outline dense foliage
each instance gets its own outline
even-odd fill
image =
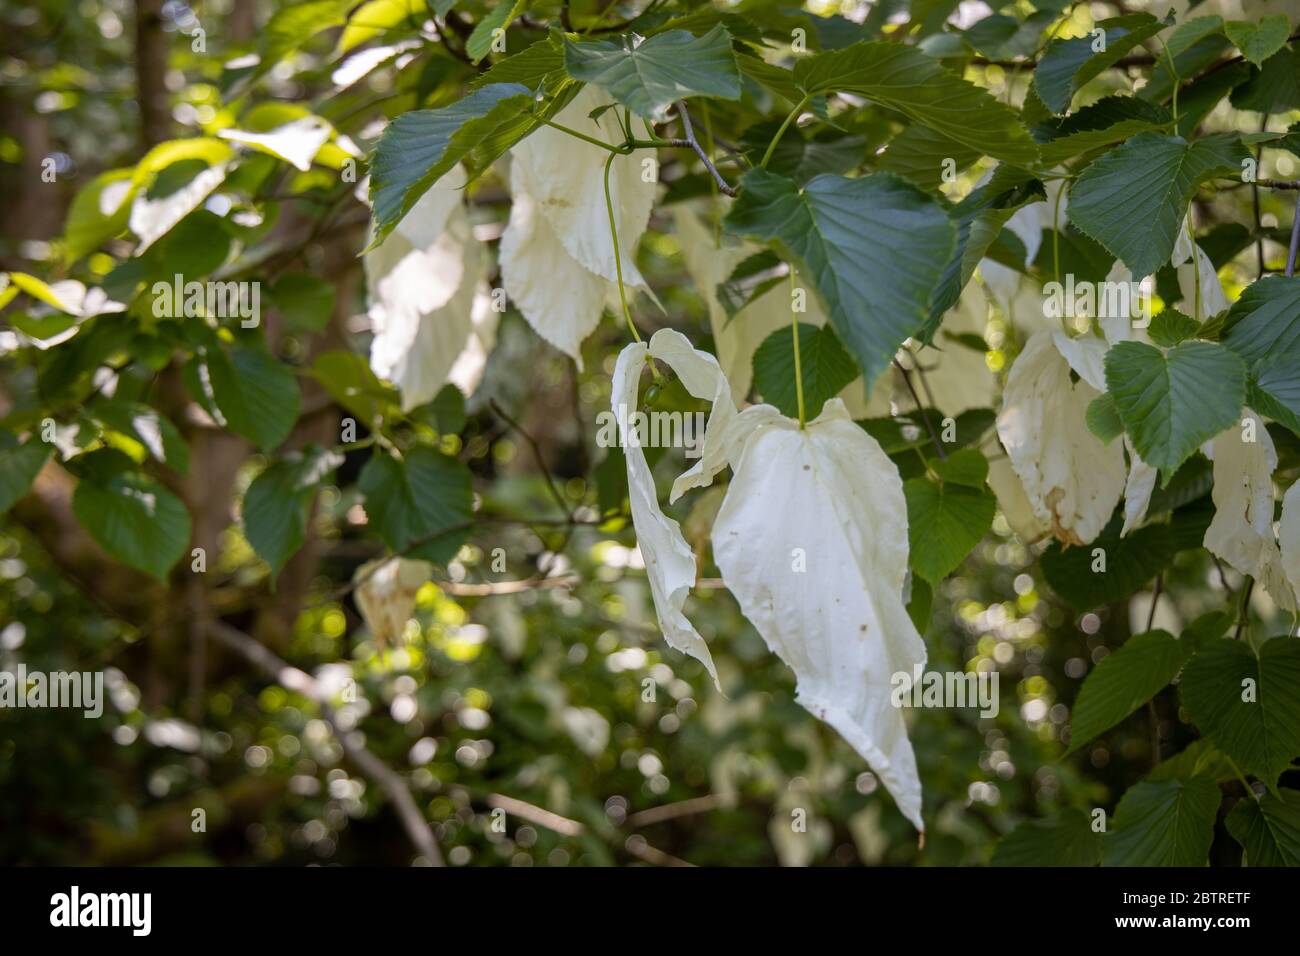
[[[834,4],[422,0],[184,3],[91,0],[5,9],[0,177],[9,204],[0,252],[0,670],[103,672],[105,714],[0,706],[0,859],[9,862],[712,864],[1292,865],[1300,862],[1300,490],[1300,210],[1300,10],[1285,0],[1107,3],[904,0]],[[997,675],[998,708],[889,705],[890,676],[926,662],[930,672]],[[618,408],[709,419],[700,449],[633,447],[626,424],[601,425]]]

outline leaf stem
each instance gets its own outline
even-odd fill
[[[792,301],[791,308],[792,323],[791,323],[793,346],[795,382],[799,425],[801,430],[805,428],[806,424],[805,402],[802,379],[798,313],[794,310]],[[790,273],[792,293],[792,299],[798,288],[796,281],[796,270],[792,262],[790,269]]]
[[[759,165],[760,168],[766,168],[771,157],[780,141],[790,125],[801,113],[811,97],[807,93],[787,116],[769,144]]]
[[[625,153],[629,150],[624,146],[615,146],[543,117],[533,116],[541,123],[598,147],[607,150],[616,155]]]
[[[610,172],[616,153],[611,153],[605,164],[603,182],[605,200],[609,222],[615,263],[619,296],[623,316],[633,338],[638,343],[642,343],[642,339],[633,321],[627,300],[621,260],[621,254],[618,237],[615,213],[610,190]],[[649,364],[656,382],[662,377],[652,360]]]

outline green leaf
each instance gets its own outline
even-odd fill
[[[830,326],[819,327],[799,322],[798,329],[806,420],[810,421],[819,415],[825,402],[836,395],[858,376],[858,369],[852,358],[844,349]],[[775,406],[785,415],[795,417],[798,413],[795,374],[793,334],[790,328],[780,328],[770,334],[755,351],[752,361],[754,385],[764,401]]]
[[[1300,750],[1300,699],[1295,690],[1300,684],[1300,641],[1289,638],[1275,638],[1264,643],[1257,653],[1244,641],[1222,640],[1209,642],[1186,666],[1179,687],[1184,707],[1201,731],[1246,772],[1254,774],[1271,787]]]
[[[1122,539],[1119,535],[1121,522],[1113,518],[1101,535],[1088,546],[1063,549],[1055,542],[1041,556],[1041,565],[1044,576],[1053,589],[1075,609],[1085,611],[1125,599],[1163,571],[1172,560],[1176,550],[1172,533],[1167,525],[1148,525]],[[1104,552],[1105,570],[1093,571],[1094,565],[1100,566],[1093,552],[1099,548]]]
[[[665,117],[668,106],[675,101],[695,96],[707,96],[730,100],[739,100],[741,90],[739,73],[727,31],[719,23],[701,38],[683,30],[671,30],[638,42],[632,37],[625,37],[620,41],[565,42],[565,64],[571,78],[601,87],[620,103],[646,119],[658,122]]]
[[[395,552],[443,564],[451,560],[469,536],[470,528],[464,527],[472,518],[471,475],[463,463],[424,446],[418,446],[408,451],[402,462],[381,451],[376,451],[362,470],[357,484],[365,497],[364,504],[368,518],[381,537]]]
[[[1227,330],[1222,342],[1253,366],[1272,355],[1300,352],[1300,278],[1272,275],[1258,280],[1245,289],[1236,303],[1230,308],[1224,321]]]
[[[320,332],[326,327],[333,313],[335,302],[335,292],[333,284],[306,273],[292,272],[284,275],[275,282],[270,291],[271,299],[290,329]]]
[[[1168,263],[1189,202],[1199,184],[1217,176],[1240,176],[1241,160],[1249,157],[1236,134],[1218,134],[1189,143],[1181,137],[1142,132],[1090,164],[1071,187],[1068,206],[1068,220],[1124,262],[1135,276],[1149,276]]]
[[[1260,414],[1276,420],[1300,435],[1300,351],[1275,353],[1259,361],[1252,371],[1248,399],[1249,406]]]
[[[1172,779],[1155,782],[1147,781],[1136,784],[1126,792],[1117,807],[1112,825],[1104,840],[1103,866],[1206,866],[1221,794],[1217,784],[1209,777],[1197,776],[1187,780]]]
[[[4,514],[20,499],[25,495],[50,456],[53,446],[39,440],[36,436],[31,436],[25,443],[9,446],[0,443],[0,515]],[[0,436],[11,441],[13,436],[0,432]]]
[[[1265,792],[1258,801],[1249,797],[1239,800],[1226,817],[1225,824],[1228,831],[1245,849],[1244,865],[1256,867],[1300,867],[1300,791],[1282,788],[1277,795]]]
[[[244,497],[241,510],[242,525],[245,536],[256,552],[270,566],[272,581],[287,561],[299,550],[305,538],[306,513],[315,490],[328,474],[342,464],[344,456],[312,446],[304,452],[294,452],[264,469],[250,485]]]
[[[262,348],[236,346],[228,355],[220,348],[212,347],[202,350],[212,402],[227,426],[265,450],[273,449],[285,440],[297,419],[300,402],[299,388],[295,376],[288,367]]]
[[[1163,353],[1157,347],[1134,341],[1116,343],[1105,355],[1105,369],[1108,391],[1134,447],[1146,463],[1157,468],[1168,478],[1200,445],[1235,423],[1246,398],[1246,368],[1239,357],[1221,345],[1199,341],[1184,342]]]
[[[401,416],[398,390],[376,378],[365,357],[345,350],[332,350],[318,356],[312,367],[312,376],[343,407],[368,427],[373,429],[383,420]]]
[[[141,444],[155,460],[166,464],[184,475],[188,470],[188,449],[179,431],[171,421],[151,406],[141,403],[116,400],[97,403],[91,410],[92,415],[108,427],[133,438]]]
[[[1056,816],[1039,820],[1026,820],[1001,839],[994,852],[991,865],[999,867],[1092,867],[1100,863],[1102,850],[1102,835],[1093,830],[1087,817],[1080,810],[1066,809]]]
[[[378,142],[372,159],[370,193],[374,219],[374,235],[369,249],[379,244],[431,186],[470,152],[481,141],[520,118],[530,107],[534,96],[527,87],[512,83],[490,85],[475,91],[445,108],[405,112],[388,124]]]
[[[989,491],[950,481],[935,482],[925,477],[908,479],[904,484],[908,515],[909,563],[918,575],[936,585],[961,564],[992,526],[997,501]]]
[[[289,53],[297,49],[319,32],[345,23],[348,11],[354,6],[354,0],[308,0],[308,2],[289,5],[277,10],[261,30],[261,55],[256,71],[258,75],[268,71]]]
[[[1256,22],[1248,21],[1228,21],[1224,26],[1225,33],[1242,54],[1245,59],[1258,66],[1279,51],[1286,43],[1290,29],[1288,18],[1284,13],[1265,17]]]
[[[340,35],[335,53],[343,54],[401,24],[419,23],[422,18],[427,16],[426,0],[367,0],[359,5],[348,4],[351,11],[347,24]]]
[[[1155,630],[1131,636],[1120,649],[1104,658],[1087,676],[1077,698],[1072,715],[1068,753],[1072,753],[1126,718],[1172,681],[1196,647],[1162,630]]]
[[[133,474],[116,474],[100,481],[86,478],[80,481],[74,493],[72,505],[77,520],[108,554],[128,565],[162,580],[185,552],[190,540],[191,519],[183,503],[159,483],[143,475]]]
[[[910,125],[892,140],[878,159],[878,168],[896,173],[927,190],[937,190],[943,182],[946,169],[950,169],[954,175],[967,168],[980,158],[981,152],[922,125]]]
[[[888,365],[904,340],[917,331],[925,320],[930,295],[952,250],[955,237],[954,227],[937,203],[920,190],[886,173],[851,179],[823,173],[800,190],[793,181],[762,169],[751,169],[741,180],[743,190],[723,221],[729,233],[778,242],[784,252],[798,260],[801,274],[814,283],[841,341],[862,367],[869,386]]]
[[[474,64],[478,64],[491,51],[495,33],[498,29],[504,31],[523,10],[526,4],[524,0],[499,0],[496,6],[483,17],[474,28],[466,42],[466,52]]]
[[[63,237],[63,254],[65,263],[70,263],[95,250],[108,239],[120,234],[126,230],[131,206],[132,190],[130,186],[134,170],[127,168],[111,170],[100,174],[78,192],[69,209]]]
[[[1124,426],[1115,405],[1114,397],[1108,392],[1099,396],[1090,403],[1086,411],[1086,423],[1090,432],[1098,437],[1106,445],[1124,432]]]
[[[1015,164],[1033,164],[1038,151],[1012,108],[996,100],[988,92],[945,68],[941,63],[912,46],[886,41],[863,41],[844,48],[798,59],[794,69],[794,81],[806,97],[837,91],[860,94],[982,154]]]
[[[1285,46],[1260,67],[1251,67],[1249,79],[1234,88],[1230,98],[1231,105],[1237,109],[1259,112],[1282,113],[1300,107],[1300,52]]]
[[[936,458],[929,462],[929,466],[943,482],[961,485],[976,489],[984,489],[989,469],[988,461],[978,449],[962,448],[953,452],[945,459]]]
[[[912,578],[910,584],[910,595],[907,604],[907,611],[910,619],[920,634],[924,635],[928,627],[933,607],[933,588],[923,579],[918,576]]]
[[[801,185],[822,173],[847,174],[862,164],[866,151],[867,140],[861,136],[846,136],[835,130],[823,131],[820,135],[808,136],[799,128],[790,128],[784,135],[771,155],[767,168],[772,172],[789,177]],[[742,136],[739,145],[747,154],[751,165],[758,165],[781,123],[772,120],[747,129]]]
[[[1181,752],[1159,763],[1147,776],[1149,783],[1172,779],[1187,780],[1196,776],[1206,777],[1220,783],[1237,779],[1237,774],[1230,762],[1222,753],[1215,749],[1209,740],[1202,738],[1191,743]]]
[[[1140,119],[1126,119],[1106,128],[1084,130],[1053,139],[1040,147],[1041,160],[1044,166],[1052,167],[1099,148],[1127,140],[1138,133],[1152,131],[1158,128],[1156,123]]]
[[[1197,335],[1200,327],[1198,322],[1173,307],[1165,307],[1152,321],[1149,332],[1150,338],[1156,345],[1167,348],[1174,346]]]
[[[497,62],[489,69],[470,82],[470,89],[476,89],[492,84],[509,83],[522,85],[531,90],[536,90],[544,86],[550,88],[560,79],[564,78],[564,53],[562,35],[559,31],[552,31],[550,35],[533,43],[522,51]]]
[[[1104,32],[1104,50],[1097,52],[1093,47],[1103,38],[1092,36],[1053,40],[1044,53],[1034,72],[1033,87],[1043,102],[1056,114],[1067,110],[1074,95],[1080,88],[1164,28],[1165,24],[1149,14],[1138,13],[1099,21],[1095,26]]]
[[[1159,103],[1169,99],[1175,84],[1182,85],[1189,78],[1199,76],[1208,67],[1218,61],[1230,43],[1222,33],[1223,21],[1220,16],[1210,15],[1186,20],[1161,39],[1165,49],[1156,59],[1155,67],[1147,84],[1138,91],[1138,96],[1149,102]],[[1180,95],[1180,114],[1183,104],[1184,95]],[[1169,69],[1172,57],[1173,70]]]

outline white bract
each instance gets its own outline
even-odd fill
[[[1283,556],[1274,533],[1273,522],[1274,505],[1272,474],[1277,465],[1276,448],[1263,423],[1253,411],[1246,409],[1240,423],[1222,432],[1202,449],[1213,462],[1213,498],[1215,514],[1202,542],[1205,547],[1241,574],[1254,576],[1278,605],[1288,610],[1296,610],[1296,599],[1284,568]]]
[[[381,647],[401,644],[405,626],[411,617],[419,588],[432,577],[432,566],[429,562],[398,557],[386,557],[362,564],[355,573],[353,580],[358,583],[354,594],[357,605],[375,642]]]
[[[1008,375],[996,429],[1037,519],[1047,525],[1063,544],[1087,544],[1101,534],[1125,487],[1125,462],[1120,443],[1104,444],[1086,427],[1087,406],[1102,393],[1081,373],[1077,382],[1071,382],[1071,364],[1058,348],[1063,344],[1076,341],[1044,331],[1032,334]],[[1085,346],[1075,357],[1082,368],[1089,368],[1093,347]]]
[[[467,391],[477,384],[477,375],[463,370],[478,360],[478,375],[495,335],[497,313],[478,304],[484,297],[481,287],[487,259],[483,244],[474,238],[463,203],[464,171],[458,166],[424,194],[383,243],[365,255],[370,319],[374,333],[369,360],[375,375],[393,382],[401,390],[403,410],[409,410],[432,399],[451,378],[458,365],[463,369],[457,385]],[[476,305],[480,319],[475,322]]]
[[[505,290],[537,333],[581,365],[580,344],[596,327],[606,302],[616,302],[617,269],[604,190],[604,171],[609,152],[556,129],[543,126],[513,148],[511,171],[512,209],[499,249]],[[635,266],[635,251],[648,223],[658,178],[643,174],[642,157],[631,154],[614,157],[609,183],[625,285],[649,289]],[[613,108],[593,120],[588,114],[611,101],[593,86],[585,86],[555,118],[556,123],[614,145],[624,140]]]
[[[700,461],[674,484],[672,498],[708,482],[728,464],[735,472],[712,530],[714,556],[726,584],[764,640],[796,673],[799,703],[835,728],[868,761],[910,821],[923,830],[920,783],[902,712],[891,704],[891,676],[925,665],[926,649],[903,604],[903,589],[908,559],[906,504],[898,471],[874,439],[852,421],[842,401],[833,398],[805,429],[770,406],[757,405],[736,413],[728,385],[715,358],[694,349],[680,333],[661,329],[649,343],[626,346],[616,368],[612,402],[634,405],[638,373],[650,354],[673,367],[690,393],[715,400]],[[682,612],[684,600],[695,578],[695,560],[678,527],[659,507],[649,469],[639,448],[625,448],[634,523],[660,621],[669,642],[713,666],[703,641]]]

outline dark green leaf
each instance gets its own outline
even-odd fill
[[[1222,342],[1252,365],[1272,355],[1284,353],[1300,354],[1300,278],[1274,275],[1265,277],[1251,284],[1229,310],[1225,320],[1226,333]]]
[[[1235,423],[1246,398],[1246,370],[1241,358],[1222,346],[1202,341],[1183,342],[1164,353],[1156,347],[1129,340],[1115,345],[1106,353],[1105,366],[1108,391],[1133,445],[1146,463],[1157,468],[1168,478],[1200,445]]]
[[[806,421],[810,421],[819,415],[825,402],[836,395],[858,376],[858,370],[852,358],[844,349],[831,326],[818,327],[805,323],[798,323],[798,330]],[[755,351],[752,362],[754,386],[765,402],[774,405],[785,415],[793,417],[798,414],[795,374],[793,334],[790,328],[781,328],[770,334]]]
[[[1088,36],[1053,40],[1044,53],[1034,72],[1033,85],[1039,97],[1056,114],[1067,110],[1074,95],[1082,86],[1164,28],[1165,24],[1149,14],[1138,13],[1099,21],[1094,26],[1104,33],[1104,50],[1098,51],[1094,48],[1102,43],[1103,37]]]
[[[1166,569],[1175,554],[1175,545],[1168,525],[1148,525],[1123,538],[1119,537],[1120,522],[1113,518],[1102,534],[1088,546],[1063,549],[1055,542],[1042,554],[1041,565],[1045,578],[1055,591],[1077,610],[1086,611],[1125,599]],[[1099,548],[1104,551],[1105,571],[1092,570],[1100,557],[1093,554]]]
[[[25,443],[9,446],[0,444],[0,515],[4,514],[20,499],[27,494],[28,490],[50,456],[53,446],[39,440],[36,436],[31,436]],[[0,433],[3,437],[12,439],[5,433]]]
[[[1024,821],[999,842],[992,859],[992,866],[1019,867],[1089,867],[1098,865],[1101,859],[1102,835],[1093,830],[1087,817],[1079,810],[1067,809],[1052,818]]]
[[[1208,777],[1196,776],[1186,780],[1173,779],[1138,783],[1126,792],[1117,807],[1112,825],[1104,840],[1103,866],[1206,866],[1221,794],[1217,784]]]
[[[1300,52],[1286,46],[1258,68],[1251,67],[1249,80],[1232,91],[1230,102],[1236,109],[1273,113],[1283,113],[1300,107]]]
[[[936,202],[918,189],[886,173],[851,179],[826,174],[816,177],[801,191],[791,179],[755,168],[742,178],[743,191],[723,221],[730,232],[763,240],[774,240],[799,263],[801,274],[815,285],[842,343],[858,361],[870,385],[887,366],[902,342],[922,326],[932,291],[953,248],[955,228]]]
[[[1228,21],[1224,28],[1226,35],[1241,52],[1245,59],[1258,66],[1282,49],[1286,42],[1290,31],[1289,21],[1285,13],[1264,17],[1257,21]]]
[[[1131,714],[1172,681],[1196,647],[1160,629],[1131,636],[1120,649],[1104,658],[1087,676],[1077,698],[1072,715],[1068,753],[1072,753]]]
[[[527,87],[512,83],[500,83],[484,87],[442,109],[416,110],[401,114],[386,127],[376,146],[371,167],[370,197],[373,209],[374,231],[371,248],[379,244],[431,186],[469,153],[475,146],[501,128],[519,120],[532,104],[533,96]]]
[[[740,96],[740,78],[729,35],[720,24],[700,38],[684,30],[674,30],[658,34],[638,43],[631,36],[618,41],[565,42],[565,65],[571,77],[598,86],[638,115],[653,121],[662,120],[672,102],[695,96],[706,96],[736,101]]]
[[[241,511],[242,523],[245,536],[259,556],[270,566],[272,579],[301,546],[305,535],[307,507],[318,484],[343,461],[342,455],[312,446],[305,453],[295,452],[269,465],[250,485],[244,497]]]
[[[382,538],[394,551],[411,558],[420,558],[444,565],[453,558],[471,532],[467,526],[471,518],[471,476],[463,463],[420,445],[407,453],[405,459],[400,461],[381,451],[376,451],[361,472],[358,485],[365,496],[364,506],[371,523]]]
[[[80,481],[73,496],[73,510],[79,522],[108,554],[128,565],[162,580],[184,553],[190,540],[191,524],[190,517],[183,503],[164,487],[152,479],[139,474],[117,474],[99,481],[87,477]]]
[[[1086,413],[1086,423],[1090,431],[1107,445],[1124,432],[1124,426],[1115,405],[1114,397],[1108,392],[1102,394],[1089,403]]]
[[[1235,760],[1243,771],[1254,774],[1271,787],[1300,751],[1300,696],[1295,692],[1300,683],[1300,640],[1281,637],[1266,641],[1257,653],[1245,642],[1229,640],[1210,641],[1189,661],[1179,685],[1183,704],[1194,722],[1216,747]]]
[[[846,48],[798,59],[793,78],[801,91],[809,96],[837,91],[858,93],[980,153],[1008,162],[1022,165],[1034,162],[1037,152],[1016,111],[993,98],[987,91],[963,79],[915,47],[887,41],[862,41]]]
[[[1246,850],[1244,865],[1256,867],[1300,867],[1300,790],[1280,789],[1277,795],[1265,792],[1258,801],[1249,797],[1239,800],[1224,820],[1228,831]]]
[[[1142,132],[1090,164],[1071,188],[1068,209],[1069,221],[1121,259],[1135,276],[1151,275],[1169,260],[1190,199],[1200,183],[1217,176],[1240,176],[1241,161],[1249,156],[1236,134],[1219,134],[1190,143],[1180,137]]]
[[[227,426],[255,443],[264,450],[271,450],[283,442],[297,419],[300,400],[298,384],[291,370],[264,349],[237,345],[228,355],[218,347],[204,349],[203,358],[212,402]]]
[[[996,499],[989,491],[950,481],[936,482],[922,476],[904,482],[908,514],[908,532],[911,568],[919,575],[934,584],[940,582],[959,565],[990,529],[996,509]]]

